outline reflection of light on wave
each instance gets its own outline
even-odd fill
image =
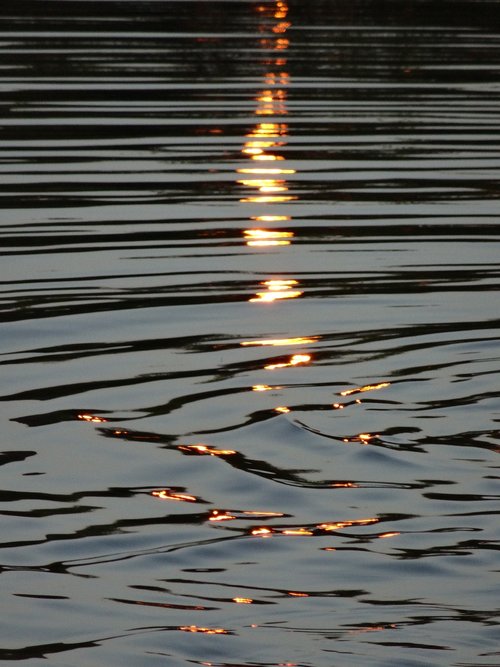
[[[209,635],[220,634],[228,634],[228,630],[221,628],[211,628],[201,627],[194,625],[188,626],[179,626],[179,630],[187,632],[209,634]]]
[[[347,396],[358,393],[376,390],[384,388],[390,386],[391,382],[383,382],[373,385],[368,385],[348,390],[344,390],[338,394],[342,396]]]
[[[105,418],[97,416],[90,414],[78,414],[77,417],[79,419],[88,422],[98,423],[102,423],[108,421]]]
[[[303,291],[291,289],[291,288],[299,283],[295,280],[276,280],[263,281],[261,284],[267,288],[267,292],[257,292],[256,296],[249,299],[250,302],[272,302],[277,300],[297,298],[303,294]]]
[[[311,355],[307,354],[295,354],[290,358],[288,362],[283,362],[272,364],[267,365],[263,368],[266,370],[272,370],[284,368],[294,366],[301,364],[305,364],[311,361]]]
[[[197,502],[197,498],[194,496],[188,494],[180,493],[173,491],[169,489],[164,489],[157,491],[153,491],[151,495],[160,499],[165,500],[169,500],[191,502]]]
[[[308,344],[316,342],[319,340],[319,336],[315,336],[311,337],[300,337],[280,339],[265,339],[249,341],[244,341],[239,344],[242,346],[276,346],[297,345]]]
[[[344,528],[373,525],[379,523],[381,519],[374,517],[318,524],[310,527],[290,527],[274,528],[260,527],[250,530],[250,535],[262,537],[269,537],[273,535],[294,536],[303,536],[307,537],[328,535]],[[396,531],[393,531],[370,535],[370,538],[384,539],[401,535]],[[334,550],[327,546],[326,550]]]
[[[179,445],[177,448],[178,450],[183,451],[190,453],[203,455],[220,456],[227,456],[234,455],[236,452],[233,450],[225,450],[219,449],[205,445]]]
[[[359,442],[366,445],[374,438],[380,437],[376,434],[365,433],[361,433],[355,436],[343,438],[343,442]]]

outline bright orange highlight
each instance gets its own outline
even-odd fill
[[[222,628],[211,628],[201,627],[194,625],[188,626],[179,626],[179,630],[187,632],[199,633],[210,634],[210,635],[215,634],[228,634],[228,631]]]
[[[218,449],[204,445],[179,445],[178,448],[180,450],[202,455],[223,456],[236,454],[236,450],[226,450]]]
[[[307,354],[294,354],[288,362],[277,363],[275,364],[270,364],[264,367],[265,370],[273,370],[307,363],[311,361],[311,356]]]
[[[107,422],[107,419],[93,415],[89,414],[79,414],[77,415],[78,419],[89,422],[100,423]]]
[[[196,502],[197,498],[194,496],[188,494],[180,493],[168,489],[164,489],[159,491],[154,491],[150,494],[153,496],[159,498],[163,500],[169,500],[191,502]]]
[[[245,341],[240,343],[241,346],[276,346],[299,345],[308,344],[316,342],[319,340],[319,336],[312,337],[300,337],[280,339],[266,339],[249,341]]]
[[[390,386],[391,383],[387,382],[383,382],[375,385],[368,385],[361,387],[356,388],[349,390],[342,391],[339,395],[343,396],[347,396],[358,393],[363,392],[381,389]]]
[[[257,292],[256,296],[248,300],[251,302],[272,302],[278,300],[294,298],[301,296],[303,292],[299,290],[294,290],[291,288],[299,283],[295,280],[270,280],[260,283],[267,288],[267,292]]]

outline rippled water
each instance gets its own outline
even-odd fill
[[[2,629],[0,660],[61,667],[214,666],[500,666],[498,606],[498,454],[500,450],[499,349],[500,5],[496,2],[317,1],[21,1],[4,3],[1,19],[1,313]]]

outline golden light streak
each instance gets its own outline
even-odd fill
[[[260,301],[271,302],[281,299],[297,298],[303,294],[303,292],[298,290],[294,290],[291,288],[298,284],[298,281],[294,280],[270,280],[260,283],[267,288],[267,292],[257,292],[256,296],[248,300],[251,302],[256,302]]]
[[[272,27],[273,32],[278,34],[285,33],[290,26],[291,28],[291,23],[284,21]],[[276,14],[275,13],[275,18],[280,18],[276,16]]]
[[[219,449],[205,445],[179,445],[177,448],[182,451],[186,451],[190,453],[198,454],[203,455],[220,456],[224,456],[236,454],[236,450],[227,450]]]
[[[238,200],[242,203],[254,203],[258,204],[279,203],[283,203],[295,200],[299,197],[292,195],[283,195],[279,196],[277,195],[273,196],[269,195],[261,195],[259,196],[253,196],[241,198]]]
[[[307,529],[303,528],[298,528],[296,529],[286,529],[282,531],[283,536],[284,535],[301,536],[310,536],[314,533]]]
[[[277,406],[279,407],[275,407],[274,409],[276,412],[285,414],[290,412],[290,410],[288,407],[284,406]]]
[[[249,174],[277,175],[286,174],[293,174],[297,171],[293,169],[269,168],[264,168],[256,167],[254,168],[238,168],[236,173]],[[254,183],[254,181],[249,181],[250,183]],[[241,180],[237,182],[242,182]]]
[[[260,392],[269,391],[273,389],[271,386],[263,384],[260,384],[252,386],[252,390],[255,391]]]
[[[366,445],[370,442],[369,441],[375,438],[379,437],[379,434],[362,433],[355,436],[343,438],[343,442],[349,443],[350,442],[360,442]]]
[[[306,593],[300,592],[294,592],[290,591],[287,593],[289,596],[296,597],[310,597],[310,595]]]
[[[270,240],[256,240],[252,241],[250,240],[246,242],[246,245],[250,247],[266,247],[283,246],[290,245],[290,241],[286,240],[274,240],[268,239]]]
[[[253,599],[249,598],[239,597],[234,597],[236,598],[232,598],[232,601],[238,604],[251,604],[253,603]]]
[[[270,154],[266,154],[262,153],[260,154],[255,154],[250,157],[254,160],[261,161],[277,161],[284,160],[284,157],[280,155]]]
[[[287,367],[296,366],[300,364],[304,364],[310,362],[312,358],[311,355],[305,354],[295,354],[290,358],[288,362],[284,362],[273,364],[266,365],[264,368],[266,370],[273,370]]]
[[[257,292],[255,297],[248,300],[251,302],[273,302],[277,300],[296,298],[300,297],[304,293],[301,291],[295,290],[297,291],[292,291],[279,293],[269,292]]]
[[[262,137],[272,138],[276,138],[288,135],[288,123],[278,123],[262,122],[257,124],[255,128],[250,131],[246,136],[250,138],[258,138],[262,139]],[[267,146],[275,145],[283,145],[280,143],[273,142]]]
[[[293,232],[273,230],[251,229],[242,231],[246,240],[246,244],[249,246],[263,246],[286,245],[291,244],[289,239],[294,236]]]
[[[388,532],[379,534],[377,537],[382,539],[394,537],[400,535],[400,532],[393,531],[395,532]]]
[[[287,49],[290,43],[288,39],[286,38],[278,38],[275,43],[274,49],[277,50],[283,50]]]
[[[267,223],[270,222],[276,222],[287,221],[291,220],[291,217],[286,215],[261,215],[259,216],[252,216],[251,219],[261,222]],[[290,234],[294,234],[291,231]]]
[[[226,521],[231,520],[235,520],[237,517],[229,513],[230,512],[216,510],[212,510],[211,515],[209,518],[209,521],[216,522]]]
[[[343,396],[347,396],[358,393],[376,390],[384,388],[390,386],[391,382],[383,382],[373,385],[368,385],[361,387],[356,388],[342,391],[339,395]]]
[[[197,502],[197,498],[189,494],[186,494],[173,491],[169,489],[161,489],[163,490],[154,491],[150,494],[153,496],[163,500],[169,500],[191,502]]]
[[[211,635],[216,634],[228,634],[228,631],[222,628],[211,628],[201,627],[194,625],[188,626],[179,626],[179,630],[187,632],[198,633],[202,633]]]
[[[107,422],[108,420],[102,417],[97,416],[84,413],[86,414],[78,414],[77,417],[79,419],[87,422],[100,423]]]
[[[351,482],[335,482],[330,486],[337,488],[359,488],[359,485],[355,483]]]
[[[302,337],[279,339],[264,339],[260,340],[244,341],[239,344],[242,346],[275,346],[298,345],[309,344],[317,342],[319,340],[319,336],[312,337]]]
[[[348,527],[370,525],[374,524],[379,523],[380,519],[373,517],[363,519],[342,521],[333,523],[324,523],[317,525],[318,529],[329,532]]]
[[[272,534],[272,530],[267,528],[256,528],[251,531],[251,534],[255,536],[267,537],[271,535]]]

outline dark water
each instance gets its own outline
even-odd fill
[[[500,4],[496,2],[355,2],[324,0],[97,2],[82,0],[2,3],[1,22],[1,415],[1,661],[58,667],[249,666],[500,666],[498,546],[500,419],[499,352]]]

